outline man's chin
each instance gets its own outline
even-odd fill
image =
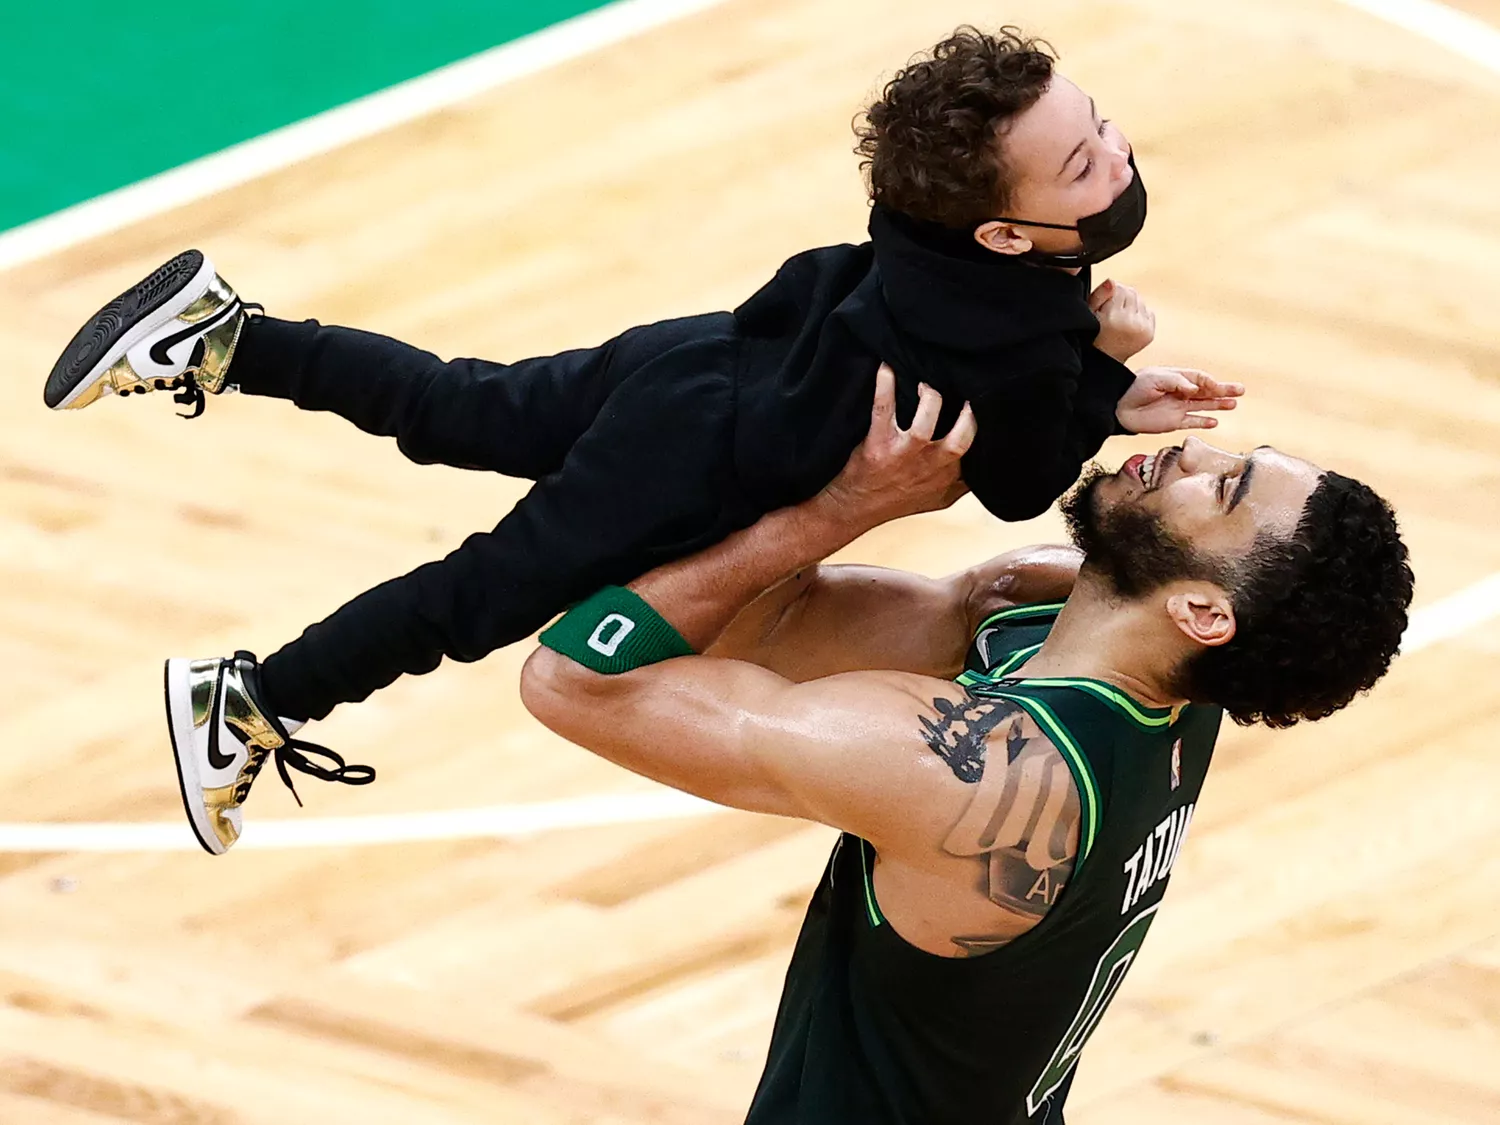
[[[1085,469],[1076,485],[1059,500],[1059,508],[1071,542],[1087,555],[1091,549],[1097,547],[1100,517],[1110,505],[1102,490],[1119,474],[1111,474],[1099,464],[1091,463]]]

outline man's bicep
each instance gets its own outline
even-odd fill
[[[904,850],[927,830],[912,811],[943,786],[943,766],[925,743],[923,716],[929,709],[923,700],[952,689],[952,685],[930,677],[888,672],[854,672],[790,686],[773,710],[746,715],[742,735],[744,747],[798,815],[862,836],[880,846],[895,845]]]
[[[871,565],[823,565],[806,569],[761,596],[741,613],[710,650],[711,654],[751,661],[798,683],[851,671],[888,670],[947,678],[960,671],[969,639],[967,603],[969,587],[963,575],[937,579]]]
[[[549,648],[539,647],[528,660],[521,675],[522,703],[545,726],[573,743],[631,771],[677,789],[731,807],[783,815],[799,815],[747,745],[745,715],[775,713],[782,692],[793,685],[773,673],[741,662],[701,657],[676,658],[616,675],[597,674]]]
[[[613,676],[599,675],[544,647],[528,660],[522,679],[522,699],[533,715],[558,734],[634,772],[711,801],[751,811],[806,818],[851,831],[870,831],[877,839],[903,796],[920,743],[915,697],[891,682],[923,678],[863,673],[798,684],[744,661],[688,656]]]

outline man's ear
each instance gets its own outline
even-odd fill
[[[1168,615],[1179,630],[1194,643],[1207,647],[1223,645],[1233,639],[1237,625],[1230,600],[1226,593],[1215,585],[1204,583],[1171,594],[1165,603]]]
[[[980,245],[994,252],[1007,255],[1020,255],[1031,249],[1033,244],[1015,225],[997,220],[982,223],[974,232],[974,238]]]

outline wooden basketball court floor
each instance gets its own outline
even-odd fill
[[[633,323],[738,303],[799,248],[862,237],[864,205],[847,123],[882,75],[962,21],[1017,22],[1053,37],[1071,74],[1133,138],[1153,199],[1148,232],[1107,273],[1141,286],[1162,324],[1149,359],[1200,365],[1249,384],[1249,397],[1220,433],[1233,448],[1268,441],[1373,482],[1400,508],[1426,604],[1500,570],[1500,77],[1331,0],[959,2],[952,0],[732,0],[721,7],[76,249],[0,274],[0,341],[6,360],[0,481],[0,821],[160,821],[179,816],[157,693],[162,657],[271,649],[357,591],[447,550],[522,494],[517,482],[404,463],[393,446],[275,402],[215,399],[201,422],[177,422],[164,395],[60,417],[43,413],[39,381],[82,315],[184,245],[205,247],[243,294],[278,313],[370,327],[449,353],[511,358],[596,342]],[[398,1123],[735,1123],[757,1079],[791,940],[832,838],[821,828],[728,812],[703,819],[569,830],[535,838],[273,851],[0,856],[0,1121],[8,1125]],[[1402,659],[1375,695],[1326,723],[1285,733],[1229,730],[1154,937],[1082,1061],[1069,1119],[1080,1125],[1468,1124],[1500,1116],[1500,642],[1484,628]],[[649,787],[539,730],[515,697],[525,646],[397,686],[317,727],[319,739],[381,770],[371,789],[303,784],[309,815],[336,816],[645,792]],[[940,574],[1013,545],[1058,537],[1053,519],[1001,526],[970,502],[869,536],[847,555]],[[268,776],[250,803],[251,818],[298,816],[290,797]],[[1500,0],[1464,0],[1467,10],[1500,25]],[[1122,440],[1107,458],[1152,445]]]

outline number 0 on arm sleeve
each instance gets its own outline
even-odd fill
[[[613,675],[680,656],[693,655],[693,650],[683,637],[643,599],[630,590],[620,587],[606,587],[574,607],[539,637],[541,644],[598,673]]]

